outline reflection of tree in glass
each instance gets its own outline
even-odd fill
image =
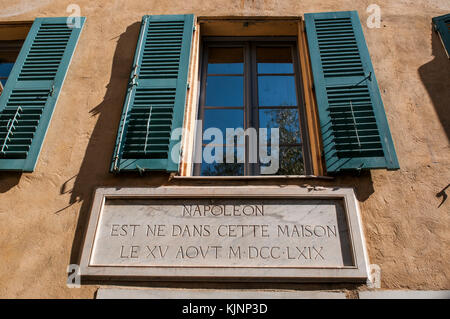
[[[276,175],[300,175],[304,174],[304,166],[301,149],[298,145],[294,147],[280,147],[280,167]]]
[[[274,128],[279,128],[279,135],[280,133],[279,142],[281,144],[295,144],[299,142],[300,138],[300,130],[298,116],[298,111],[295,109],[274,109],[270,110],[264,110],[265,117],[271,120],[267,124],[267,129]],[[270,130],[268,130],[268,138],[270,138]]]
[[[275,110],[264,110],[265,117],[270,119],[267,123],[267,128],[279,128],[280,140],[280,144],[285,145],[280,147],[279,153],[280,155],[279,164],[279,168],[275,175],[300,175],[304,174],[304,163],[303,163],[301,146],[288,146],[294,144],[298,144],[300,140],[300,130],[298,116],[298,111],[295,109],[279,109]],[[225,151],[223,163],[203,164],[202,175],[207,176],[240,176],[244,175],[244,165],[235,161],[234,163],[226,163],[225,158]],[[259,141],[264,145],[268,141]],[[268,155],[272,154],[269,146]],[[267,133],[270,140],[270,129]]]
[[[298,111],[295,109],[277,109],[279,110],[264,111],[270,119],[268,123],[269,128],[279,128],[280,140],[280,144],[286,145],[287,144],[296,144],[300,139],[300,130],[298,116]],[[280,147],[279,171],[275,175],[299,175],[304,174],[304,165],[302,157],[301,146],[287,146],[285,147]],[[268,137],[270,137],[270,133],[268,131]]]

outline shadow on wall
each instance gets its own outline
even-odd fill
[[[120,35],[117,41],[117,45],[114,55],[111,75],[104,98],[101,103],[93,108],[90,112],[92,116],[99,116],[89,141],[81,167],[78,175],[72,177],[61,186],[61,194],[71,193],[70,201],[68,207],[77,202],[82,202],[80,210],[69,263],[78,263],[82,247],[84,235],[87,227],[90,209],[94,192],[97,187],[108,186],[124,187],[155,186],[165,184],[168,178],[161,174],[150,179],[139,177],[134,174],[115,176],[109,172],[111,160],[114,149],[117,132],[126,92],[141,23],[137,22],[127,27],[125,32]],[[72,190],[67,189],[72,182],[74,186]],[[117,37],[110,40],[115,41]]]
[[[23,173],[19,172],[0,172],[0,194],[5,193],[18,184]]]
[[[374,192],[372,174],[370,170],[361,170],[363,171],[347,172],[342,175],[336,177],[336,179],[333,183],[334,185],[338,185],[338,187],[349,187],[354,188],[355,196],[360,203],[365,202]]]
[[[433,55],[434,59],[426,64],[422,65],[418,70],[419,75],[427,90],[442,125],[447,135],[448,140],[450,140],[450,61],[446,55],[445,50],[437,33],[431,30],[432,56]]]

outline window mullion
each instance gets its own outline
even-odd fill
[[[252,127],[252,123],[253,119],[251,111],[252,111],[252,91],[252,65],[253,61],[252,46],[253,46],[250,42],[246,42],[245,47],[245,66],[244,70],[245,86],[244,90],[245,94],[245,104],[244,109],[245,125],[244,130],[246,130],[250,127]],[[249,162],[249,151],[250,149],[246,138],[244,135],[245,155],[244,175],[253,175],[251,165]]]
[[[250,96],[249,111],[250,123],[249,127],[253,127],[254,129],[258,130],[258,125],[257,96],[258,92],[257,83],[256,60],[256,44],[251,42],[250,51],[251,60],[250,67]],[[259,175],[258,172],[259,163],[248,163],[249,171],[249,175]],[[247,145],[247,150],[250,151],[250,145]],[[257,142],[259,146],[259,141],[257,141]]]

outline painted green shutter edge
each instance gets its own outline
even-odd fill
[[[86,19],[85,17],[80,17],[80,27],[71,28],[72,31],[66,43],[64,52],[58,65],[56,73],[52,80],[29,80],[25,81],[18,79],[31,48],[42,25],[59,25],[63,24],[67,25],[68,17],[56,17],[54,18],[36,18],[26,38],[0,97],[0,113],[5,110],[9,99],[14,90],[20,90],[24,89],[35,90],[39,89],[49,92],[39,120],[28,152],[26,158],[22,159],[10,159],[0,158],[0,171],[17,171],[30,172],[34,171],[53,113],[57,100],[80,35]]]
[[[332,173],[349,170],[376,169],[385,168],[389,170],[400,169],[383,104],[368,50],[357,11],[343,11],[339,12],[311,13],[305,14],[305,21],[308,45],[310,53],[314,84],[314,88],[317,101],[327,172]],[[351,95],[353,89],[363,88],[368,91],[375,120],[383,155],[351,156],[338,156],[335,129],[332,124],[330,101],[328,95],[337,92],[339,87],[344,87],[341,91]],[[325,77],[320,50],[318,33],[316,29],[316,19],[321,26],[329,27],[329,39],[338,41],[327,45],[334,48],[338,60],[340,54],[345,55],[341,52],[347,49],[335,49],[340,46],[346,47],[347,43],[341,44],[339,36],[343,37],[341,25],[346,18],[351,20],[351,30],[354,35],[354,41],[356,45],[351,54],[358,52],[360,63],[360,74],[357,74],[356,69],[343,70],[346,60],[336,61],[342,65],[333,64],[336,69],[328,69],[334,72],[339,71],[333,76]],[[355,129],[356,134],[347,136],[353,138],[358,137],[358,129]],[[355,67],[356,63],[352,60],[351,67]],[[348,109],[352,108],[352,104],[348,103]],[[333,34],[337,34],[338,38],[334,38]],[[325,31],[321,30],[322,38]],[[345,26],[346,30],[349,30],[349,26]],[[327,66],[335,62],[331,61]],[[352,120],[356,121],[354,115]]]
[[[445,15],[432,18],[432,22],[434,27],[434,29],[439,35],[442,42],[448,58],[450,59],[450,13]]]
[[[172,115],[170,134],[176,129],[181,129],[183,125],[187,91],[188,74],[190,59],[192,40],[192,36],[194,29],[194,14],[187,14],[185,15],[147,15],[142,18],[141,28],[133,62],[133,64],[118,130],[110,171],[116,173],[128,171],[157,171],[178,172],[181,158],[179,150],[180,140],[170,139],[167,146],[168,147],[167,158],[124,158],[123,156],[127,135],[129,131],[129,121],[135,100],[136,92],[140,89],[175,89],[175,94]],[[149,30],[149,27],[152,22],[180,22],[184,22],[182,34],[181,50],[180,51],[178,71],[176,79],[164,78],[164,74],[160,79],[143,79],[141,70],[145,46]],[[171,155],[173,151],[175,154],[173,161]],[[164,65],[164,61],[160,64]]]

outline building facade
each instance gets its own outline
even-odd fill
[[[450,6],[446,1],[282,1],[76,1],[3,1],[0,13],[0,78],[4,87],[0,100],[0,148],[0,296],[7,298],[94,298],[100,286],[102,297],[119,287],[138,288],[160,296],[193,296],[197,294],[270,294],[274,296],[332,292],[348,298],[362,297],[366,292],[401,291],[446,291],[450,289],[449,226],[450,159],[449,138],[450,65],[443,38],[433,27],[432,18],[448,14]],[[227,128],[256,128],[241,140],[224,136]],[[266,134],[271,136],[269,151],[261,156]],[[179,219],[173,212],[198,219],[194,223]],[[228,260],[237,256],[237,247],[243,247],[243,260]],[[220,141],[214,133],[203,132],[216,127],[223,135]],[[169,231],[158,238],[158,224]],[[233,162],[210,163],[230,156]],[[259,224],[253,221],[259,216],[265,219]],[[172,257],[162,258],[173,249]],[[225,248],[222,258],[218,246]]]

